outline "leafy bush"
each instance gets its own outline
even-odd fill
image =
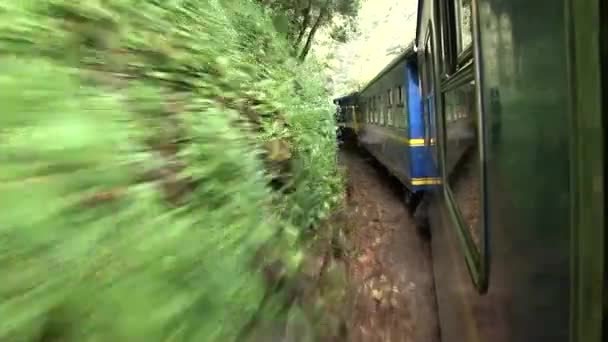
[[[297,244],[303,232],[316,227],[341,200],[342,182],[337,173],[334,125],[325,90],[316,76],[319,68],[310,62],[301,65],[290,59],[287,46],[257,5],[249,1],[191,0],[158,1],[150,0],[25,0],[0,3],[1,90],[0,141],[0,275],[0,341],[227,341],[236,339],[240,332],[255,316],[280,314],[279,305],[261,305],[268,290],[260,268],[278,258],[293,273],[302,257]],[[283,297],[278,295],[270,302],[280,302]]]

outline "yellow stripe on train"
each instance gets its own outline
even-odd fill
[[[423,185],[440,185],[442,182],[440,178],[434,177],[426,177],[422,178],[412,178],[411,181],[412,185],[416,186]]]
[[[425,144],[425,139],[423,138],[420,138],[416,139],[409,139],[409,145],[412,146],[424,146]],[[435,141],[431,137],[430,142],[431,143],[429,144],[434,145]]]

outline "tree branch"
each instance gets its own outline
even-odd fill
[[[308,5],[304,13],[304,18],[301,26],[299,32],[298,36],[294,44],[294,48],[298,48],[303,38],[307,28],[310,23],[310,21],[312,10],[312,0],[308,0]]]
[[[324,18],[328,12],[329,7],[331,0],[327,0],[315,22],[309,34],[305,45],[299,57],[300,61],[304,61],[308,54],[310,50],[314,37]]]

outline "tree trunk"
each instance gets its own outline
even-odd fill
[[[298,36],[294,44],[294,48],[297,49],[301,43],[307,28],[310,23],[311,14],[312,10],[312,0],[308,0],[308,6],[305,10],[304,17],[301,28],[300,28]]]
[[[307,38],[306,43],[299,57],[300,61],[304,61],[308,54],[310,50],[314,37],[324,18],[328,11],[329,4],[331,0],[327,0],[325,4],[315,22]]]

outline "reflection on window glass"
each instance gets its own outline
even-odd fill
[[[457,208],[467,228],[474,243],[479,247],[480,235],[481,193],[481,174],[477,134],[477,119],[475,101],[475,92],[474,81],[461,87],[445,93],[446,117],[459,117],[460,119],[448,122],[446,126],[446,163],[448,174],[448,184]]]
[[[457,0],[457,4],[456,8],[458,19],[458,29],[459,33],[458,46],[458,51],[460,52],[466,49],[472,42],[472,27],[471,4],[471,0]]]

